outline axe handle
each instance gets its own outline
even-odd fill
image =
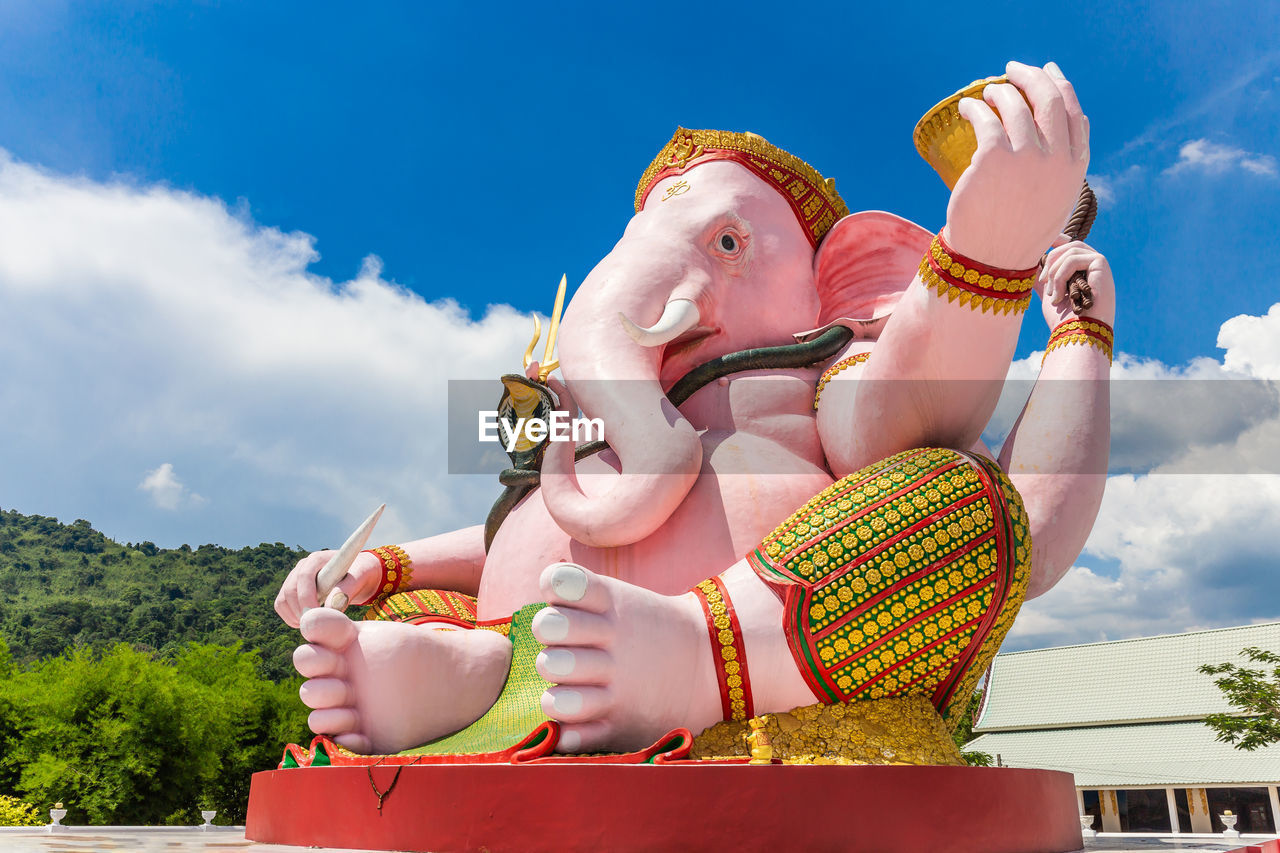
[[[1088,234],[1097,215],[1097,198],[1086,180],[1083,184],[1075,209],[1063,233],[1073,240],[1083,240]],[[1093,296],[1087,281],[1087,272],[1078,270],[1069,280],[1067,290],[1074,311],[1078,314],[1093,306]]]

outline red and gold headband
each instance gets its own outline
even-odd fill
[[[689,130],[679,127],[672,139],[662,149],[643,174],[636,191],[635,210],[640,211],[650,190],[661,179],[683,173],[697,165],[722,160],[740,163],[771,185],[788,201],[811,244],[815,247],[838,220],[850,212],[836,191],[833,179],[824,179],[813,167],[755,134],[710,130]]]

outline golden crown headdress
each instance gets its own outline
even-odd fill
[[[692,130],[678,128],[672,138],[661,150],[642,175],[635,194],[635,211],[640,212],[650,191],[660,179],[682,173],[704,163],[725,160],[740,163],[778,190],[789,203],[812,245],[816,246],[838,220],[849,213],[847,206],[836,191],[833,179],[825,178],[807,163],[768,142],[758,134],[711,130]]]

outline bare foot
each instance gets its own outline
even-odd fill
[[[536,638],[546,646],[535,662],[540,673],[555,685],[542,695],[543,712],[563,724],[559,751],[630,750],[645,747],[673,728],[684,726],[697,733],[724,718],[705,617],[695,595],[666,596],[562,562],[546,568],[540,578],[541,591],[550,605],[535,616],[531,627]],[[789,709],[816,701],[796,668],[783,636],[781,604],[743,561],[723,576],[740,617],[746,653],[754,684],[757,713]]]
[[[498,633],[482,630],[444,629],[438,624],[411,625],[384,621],[354,621],[334,609],[312,608],[302,615],[300,629],[308,643],[295,649],[294,666],[307,679],[299,690],[303,703],[314,709],[307,722],[315,733],[332,735],[339,744],[361,754],[389,754],[410,748],[461,729],[478,719],[495,701],[505,681],[511,660],[511,643]]]

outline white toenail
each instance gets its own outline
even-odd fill
[[[559,598],[566,601],[580,601],[585,594],[587,586],[587,577],[585,571],[579,566],[565,563],[555,567],[552,576],[552,589]]]
[[[534,633],[542,642],[550,644],[562,642],[568,637],[569,629],[569,620],[564,614],[558,611],[548,608],[537,614],[534,621]]]
[[[558,744],[565,752],[576,752],[581,746],[581,735],[576,731],[569,730],[561,732]]]
[[[558,676],[568,676],[574,671],[576,661],[575,656],[572,652],[562,649],[549,649],[540,653],[544,669],[550,674]]]
[[[581,693],[575,690],[558,690],[553,697],[553,710],[558,714],[576,714],[581,710],[583,702],[583,698]]]

